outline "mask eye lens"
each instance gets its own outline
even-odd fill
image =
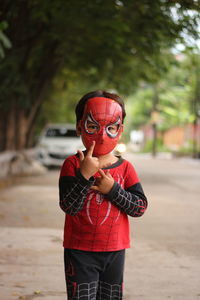
[[[114,138],[118,135],[121,125],[121,123],[120,116],[117,121],[114,123],[109,124],[106,128],[107,135],[112,138]]]
[[[107,127],[107,131],[111,134],[116,134],[118,132],[119,126],[120,125],[110,125]]]
[[[99,129],[99,126],[95,123],[88,120],[87,120],[85,124],[86,130],[87,132],[93,134],[93,133],[97,133]]]
[[[118,134],[119,128],[120,127],[119,124],[111,124],[113,125],[109,125],[106,127],[106,131],[109,137],[110,136],[111,138],[115,138]]]

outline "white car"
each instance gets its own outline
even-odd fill
[[[37,157],[40,162],[44,165],[48,167],[55,166],[61,166],[63,162],[67,157],[76,153],[78,149],[83,150],[84,148],[80,137],[78,137],[76,133],[76,129],[75,125],[71,124],[52,124],[45,127],[40,136],[39,141],[37,147]]]

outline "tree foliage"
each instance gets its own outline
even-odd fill
[[[157,83],[159,101],[157,105],[157,109],[159,113],[159,119],[158,126],[159,130],[164,131],[175,126],[183,126],[184,124],[193,123],[195,120],[196,116],[200,116],[200,87],[199,83],[200,77],[200,55],[196,53],[186,53],[178,56],[165,75]],[[143,85],[139,87],[137,92],[128,101],[127,105],[129,108],[128,110],[129,128],[139,128],[147,123],[151,124],[152,102],[154,92],[152,84],[143,83]]]
[[[1,110],[0,123],[0,129],[3,133],[0,140],[0,150],[20,148],[31,146],[34,126],[43,103],[46,99],[50,99],[55,87],[52,83],[59,79],[67,86],[74,74],[79,82],[87,82],[86,87],[104,83],[106,89],[111,86],[124,93],[128,93],[134,88],[139,78],[155,79],[166,70],[167,64],[163,63],[163,54],[176,42],[183,39],[182,33],[186,31],[195,38],[197,34],[196,28],[197,20],[197,14],[191,17],[188,13],[188,9],[198,11],[199,7],[196,0],[188,1],[159,0],[155,1],[147,0],[136,1],[122,0],[95,0],[91,1],[81,0],[75,1],[67,0],[2,0],[0,4],[0,12],[2,19],[7,22],[8,28],[5,32],[12,44],[12,48],[7,50],[4,58],[0,60],[0,106]]]

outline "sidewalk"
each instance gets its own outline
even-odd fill
[[[66,300],[65,284],[64,279],[63,254],[62,240],[63,232],[62,228],[64,219],[64,215],[58,205],[58,190],[57,186],[58,176],[58,171],[54,171],[36,176],[25,177],[15,179],[15,184],[0,189],[0,288],[0,300],[13,300],[17,299],[26,300],[38,299],[57,300]]]
[[[38,300],[42,299],[55,300],[55,299],[66,300],[63,266],[62,255],[62,248],[61,244],[62,230],[39,228],[21,228],[5,227],[0,230],[1,247],[0,262],[1,288],[0,300],[9,300],[16,299],[29,300],[37,298]]]

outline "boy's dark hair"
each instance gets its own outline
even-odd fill
[[[76,106],[75,110],[76,116],[76,122],[78,123],[82,118],[84,112],[84,108],[87,102],[90,98],[99,97],[109,98],[114,100],[121,106],[122,110],[122,123],[126,115],[124,104],[124,102],[122,98],[116,94],[107,92],[102,90],[95,90],[97,91],[90,92],[86,94],[81,98]]]

